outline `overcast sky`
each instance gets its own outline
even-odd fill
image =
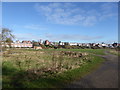
[[[105,2],[107,3],[99,2],[77,2],[73,3],[65,2],[67,3],[61,2],[62,3],[56,2],[57,3],[41,2],[15,2],[17,3],[11,2],[3,2],[2,13],[2,19],[3,27],[5,27],[11,29],[16,36],[16,40],[36,40],[43,39],[41,40],[59,41],[77,42],[84,43],[97,42],[101,43],[102,42],[111,43],[118,40],[118,6],[117,2]]]

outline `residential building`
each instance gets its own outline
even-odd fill
[[[51,43],[47,40],[45,40],[45,45],[49,45]]]
[[[78,44],[79,43],[71,42],[68,44],[71,46],[77,46]]]

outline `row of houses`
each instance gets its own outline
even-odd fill
[[[28,48],[26,47],[30,48],[34,46],[33,45],[31,41],[25,41],[19,42],[21,41],[15,41],[17,42],[13,42],[9,44],[10,43],[6,43],[2,44],[2,46],[11,47],[9,46],[14,47],[24,47]]]
[[[43,43],[39,42],[39,46],[40,44],[49,45],[57,46],[60,45],[64,45],[77,46],[83,46],[90,47],[94,46],[103,47],[116,47],[120,45],[117,43],[113,43],[116,45],[111,44],[99,43],[83,43],[69,42],[60,42],[62,41],[56,42],[51,42],[47,40],[46,39]],[[33,42],[29,41],[24,41],[20,42],[19,40],[17,41],[10,44],[10,45],[6,43],[3,45],[2,46],[6,45],[4,46],[8,47],[10,46],[13,47],[21,47],[32,48],[33,46]]]
[[[11,43],[11,47],[30,47],[28,48],[33,47],[33,44],[27,43]]]
[[[95,47],[93,46],[102,47],[110,47],[110,48],[114,47],[112,48],[120,46],[120,44],[116,43],[111,44],[101,43],[83,43],[69,42],[59,42],[61,43],[57,43],[57,45],[66,45],[66,43],[71,46],[79,46],[92,47],[92,46]]]
[[[99,43],[80,43],[72,42],[68,42],[67,41],[68,45],[73,46],[84,46],[89,47],[93,46],[104,47],[112,47],[114,45],[112,44]],[[57,43],[57,45],[66,45],[66,42],[59,42],[61,43]],[[119,46],[119,44],[116,44],[116,46]],[[53,45],[54,45],[54,44],[53,43]]]

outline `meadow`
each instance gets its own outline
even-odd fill
[[[109,51],[108,49],[109,53],[120,56],[120,50],[118,51],[117,51],[113,49],[111,50],[110,48]]]
[[[2,70],[3,71],[2,75],[3,79],[2,84],[3,82],[3,88],[61,88],[72,81],[82,77],[88,73],[92,71],[98,67],[104,60],[103,58],[96,56],[95,55],[95,54],[104,55],[104,49],[43,49],[39,50],[29,49],[25,49],[11,48],[3,53]]]

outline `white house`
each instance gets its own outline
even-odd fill
[[[69,45],[72,46],[77,46],[78,44],[79,43],[70,42]]]
[[[60,42],[62,43],[59,43],[59,45],[65,45],[64,42]]]
[[[33,47],[33,44],[29,43],[11,43],[11,47]]]

